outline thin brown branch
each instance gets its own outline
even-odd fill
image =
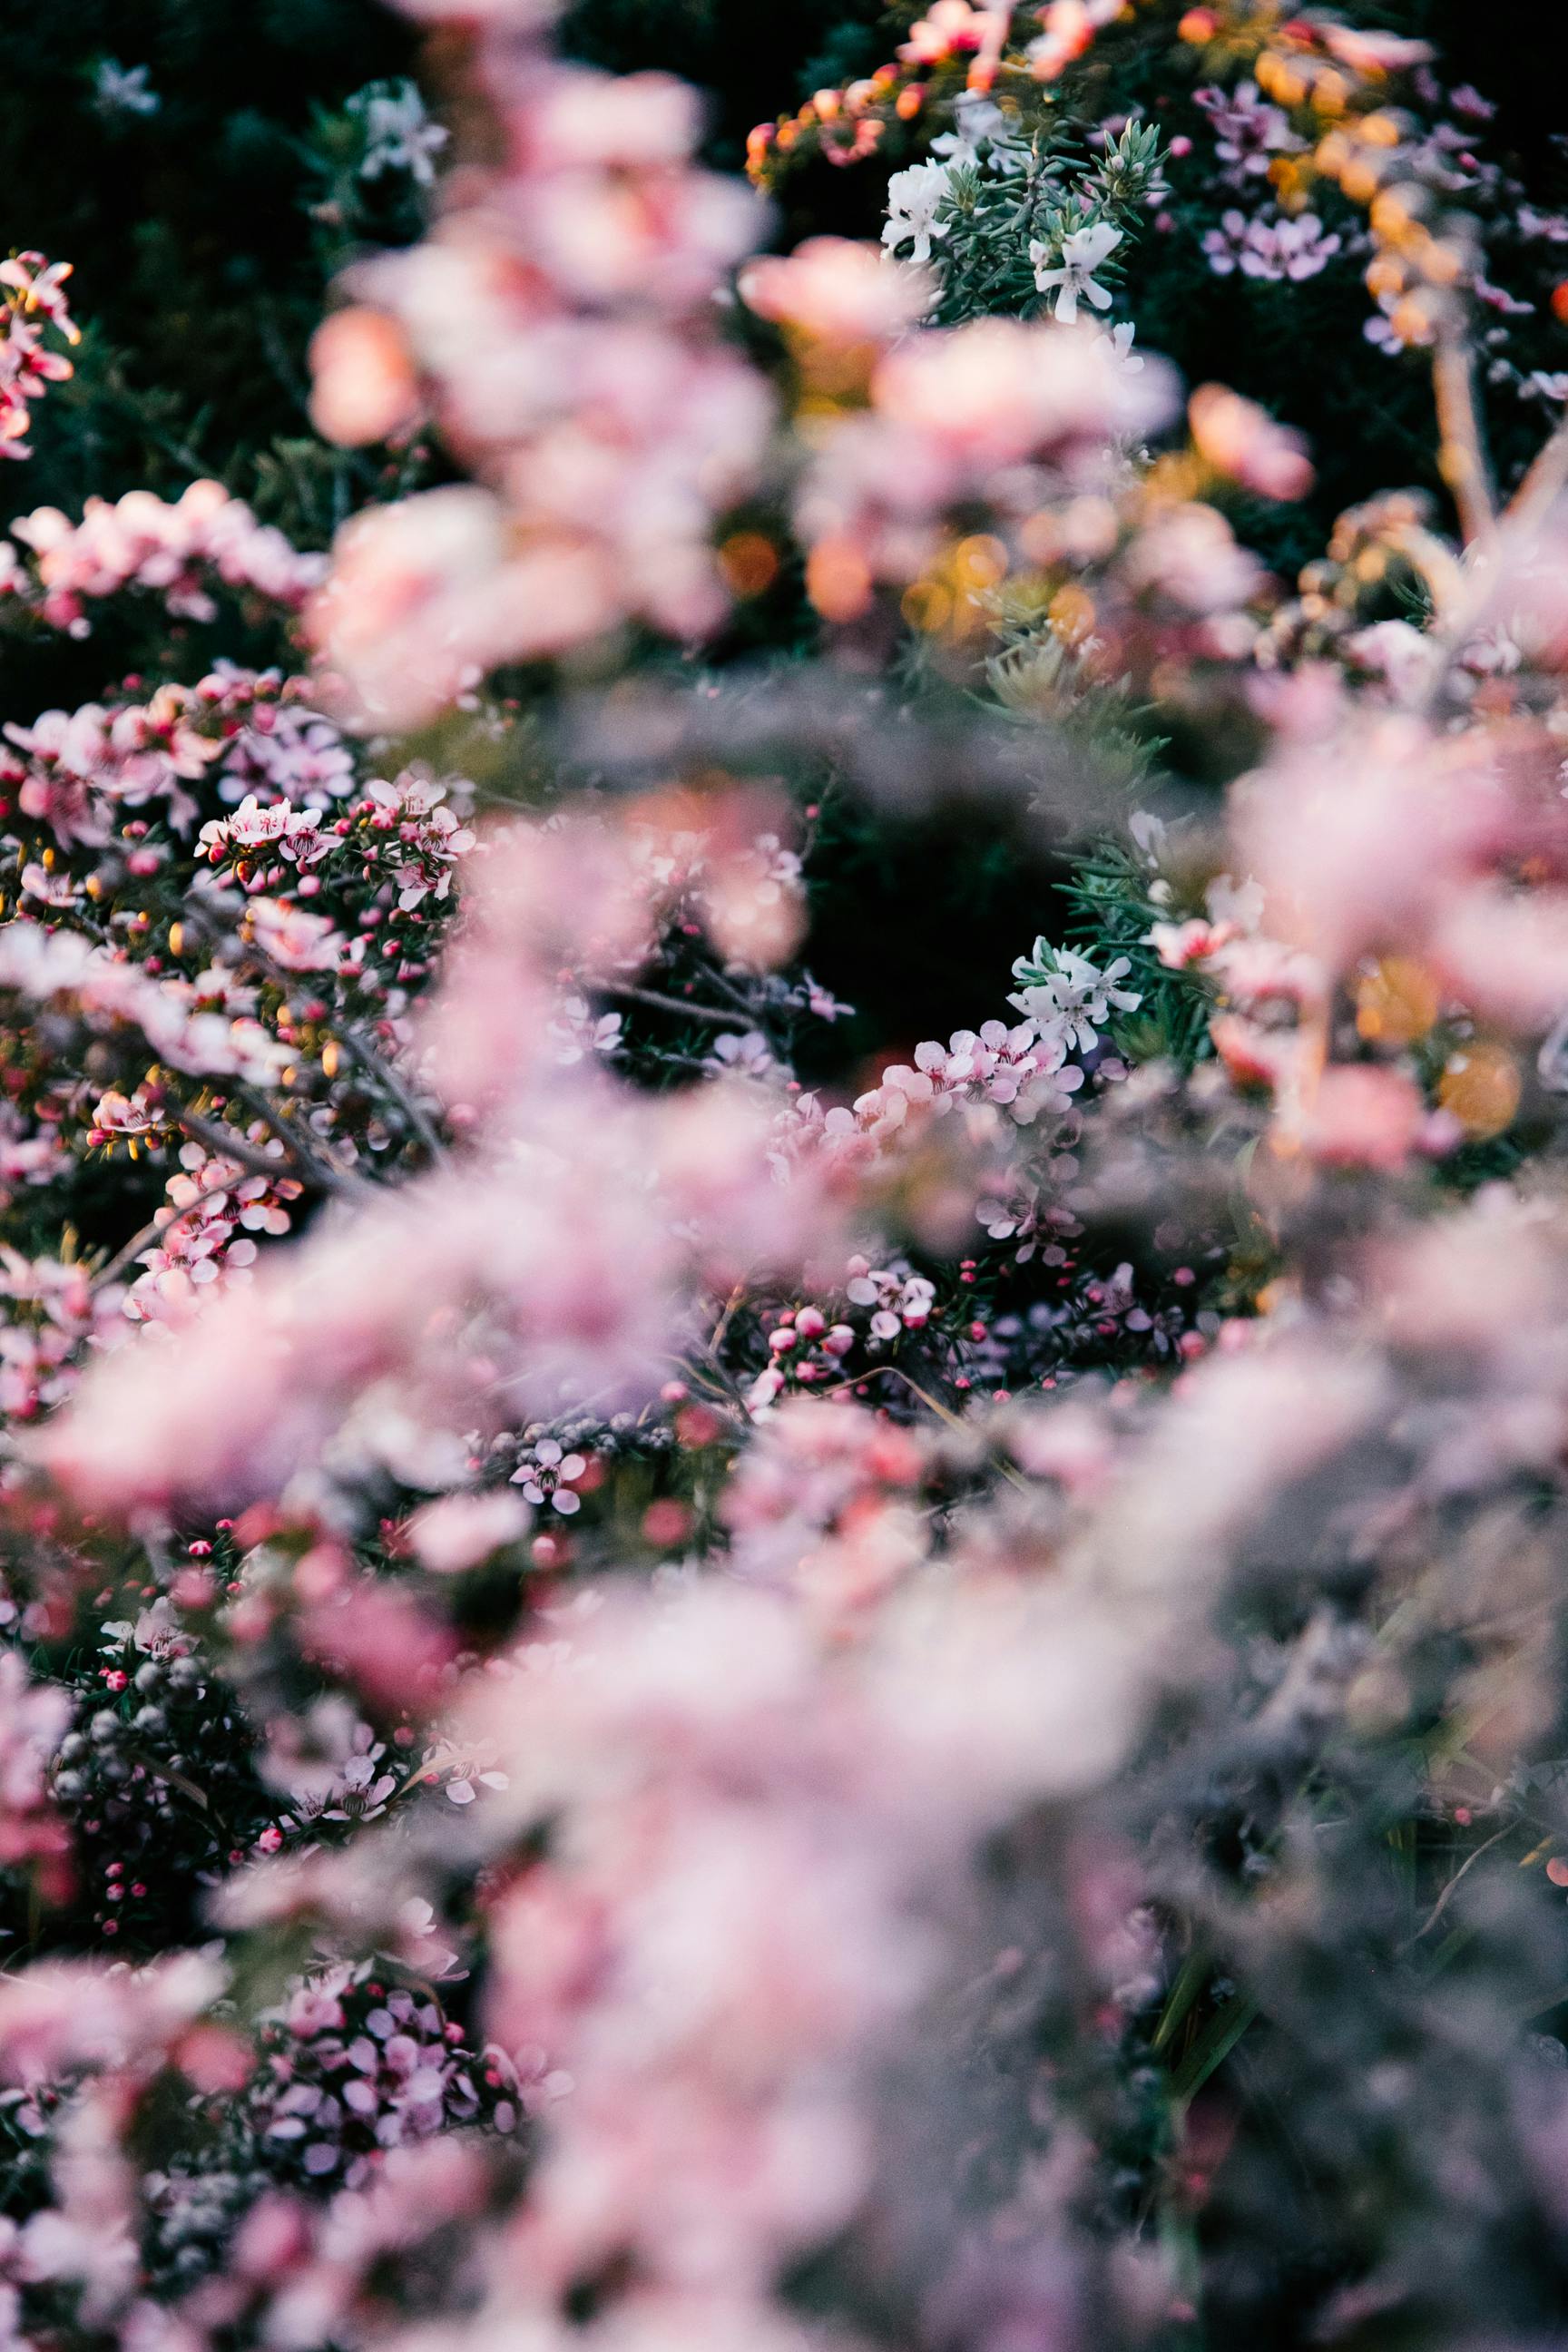
[[[434,1163],[447,1157],[443,1141],[423,1108],[385,1055],[348,1020],[335,1017],[330,1024],[331,1035],[356,1066],[391,1097],[411,1132]],[[280,990],[290,1006],[301,975],[290,972],[251,942],[244,946],[244,961]]]
[[[392,1097],[414,1137],[421,1144],[433,1163],[439,1163],[447,1158],[446,1148],[425,1109],[389,1061],[348,1023],[334,1025],[332,1035],[366,1076],[380,1086]]]
[[[275,1178],[282,1174],[309,1172],[303,1160],[299,1159],[292,1172],[275,1156],[264,1152],[225,1123],[206,1118],[183,1104],[170,1102],[169,1114],[174,1122],[207,1149],[237,1162],[249,1172]]]
[[[1429,1933],[1442,1916],[1451,1897],[1471,1867],[1492,1847],[1509,1834],[1517,1824],[1510,1821],[1473,1851],[1442,1891],[1437,1900],[1423,1924],[1400,1949],[1406,1952]]]
[[[1542,446],[1513,493],[1502,517],[1509,532],[1527,536],[1545,516],[1568,482],[1568,418],[1563,420]]]
[[[1438,467],[1453,497],[1464,541],[1468,546],[1490,537],[1497,528],[1496,503],[1482,434],[1476,394],[1473,356],[1468,341],[1457,329],[1441,332],[1434,352],[1433,373],[1439,436]]]
[[[756,1024],[750,1017],[683,1001],[632,983],[591,982],[593,992],[613,999],[637,1003],[700,1023],[729,1029],[750,1032]]]

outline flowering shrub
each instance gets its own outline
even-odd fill
[[[0,547],[7,687],[0,810],[0,2342],[97,2352],[402,2352],[912,2346],[929,2352],[1533,2351],[1568,2338],[1568,430],[1557,423],[1560,222],[1424,31],[1260,3],[917,0],[837,26],[851,70],[752,136],[750,187],[706,151],[697,96],[590,5],[401,0],[409,26],[289,135],[324,315],[289,289],[268,333],[300,415],[268,448],[131,391],[86,299],[74,379],[61,262],[0,264],[0,445],[63,503],[20,496]],[[1324,506],[1343,462],[1251,366],[1250,323],[1345,291],[1355,317],[1322,357],[1300,330],[1303,400],[1339,367],[1429,404],[1415,481]],[[163,66],[89,55],[81,85],[99,137],[130,143],[184,100]],[[925,1022],[947,867],[1008,907]],[[1233,330],[1188,382],[1155,329],[1176,252]],[[65,453],[130,404],[157,460],[70,498]],[[846,237],[816,165],[875,213]]]

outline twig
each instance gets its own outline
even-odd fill
[[[594,992],[613,999],[634,1002],[714,1026],[749,1032],[757,1024],[749,1017],[681,1001],[658,992],[631,984],[595,982],[592,985]]]
[[[1568,484],[1568,423],[1567,419],[1544,441],[1499,520],[1488,515],[1487,526],[1452,587],[1447,607],[1438,600],[1437,615],[1442,626],[1433,635],[1442,656],[1433,668],[1426,690],[1414,700],[1415,709],[1428,710],[1440,698],[1449,662],[1482,619],[1501,579],[1507,552],[1527,543],[1556,498]],[[1464,366],[1463,391],[1479,451],[1468,358]]]
[[[744,1286],[737,1284],[732,1289],[721,1313],[707,1344],[708,1352],[716,1359],[719,1347],[733,1315],[744,1297]]]
[[[1400,1948],[1402,1953],[1408,1951],[1428,1933],[1440,1918],[1460,1882],[1478,1860],[1518,1825],[1510,1821],[1475,1849],[1445,1887],[1423,1925]]]
[[[1503,522],[1510,531],[1526,534],[1542,520],[1560,492],[1568,485],[1568,419],[1563,420],[1542,446],[1515,490],[1504,512]]]
[[[264,1153],[224,1123],[208,1119],[182,1104],[170,1104],[170,1114],[174,1122],[194,1139],[210,1150],[237,1161],[250,1172],[275,1178],[285,1171],[277,1157]],[[334,1180],[324,1182],[324,1189],[336,1189]],[[301,1158],[296,1164],[303,1169],[307,1164]]]
[[[362,1187],[363,1180],[339,1166],[308,1141],[259,1089],[241,1081],[231,1089],[234,1095],[292,1154],[299,1168],[322,1191],[340,1192]]]
[[[333,1034],[357,1066],[384,1087],[396,1105],[409,1129],[434,1164],[443,1162],[447,1156],[445,1146],[424,1108],[385,1056],[382,1055],[346,1021],[334,1027]]]
[[[387,1059],[345,1018],[331,1024],[331,1036],[364,1073],[380,1083],[402,1114],[409,1129],[435,1163],[446,1160],[446,1148],[426,1112]],[[251,942],[244,946],[243,958],[281,992],[289,1003],[300,980]]]
[[[714,984],[725,992],[741,1012],[746,1014],[749,1025],[756,1025],[755,1019],[742,992],[722,970],[714,969],[710,975]]]
[[[1491,538],[1497,524],[1495,503],[1477,407],[1472,355],[1468,340],[1453,329],[1441,333],[1434,353],[1433,377],[1440,439],[1438,467],[1453,497],[1464,541],[1468,545]]]

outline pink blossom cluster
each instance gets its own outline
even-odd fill
[[[353,2189],[370,2180],[379,2152],[417,2144],[439,2132],[474,2121],[486,2105],[502,2132],[512,2128],[520,2114],[514,2100],[484,2098],[485,2071],[496,2082],[497,2058],[479,2058],[463,2049],[461,2029],[447,2022],[435,2000],[376,1983],[363,1962],[356,1969],[344,1965],[297,1984],[285,2008],[263,2023],[273,2047],[248,2091],[255,2127],[269,2149],[286,2156],[309,2180],[333,2177]]]
[[[723,274],[756,238],[757,210],[743,190],[690,163],[699,125],[694,94],[669,76],[651,72],[617,79],[510,48],[499,33],[480,49],[505,157],[489,175],[454,180],[449,204],[426,244],[362,267],[352,281],[356,306],[329,318],[317,341],[315,415],[331,437],[353,443],[394,436],[426,410],[485,486],[446,489],[358,517],[342,535],[332,584],[313,607],[313,635],[355,706],[375,724],[405,724],[441,705],[467,677],[503,663],[554,656],[639,617],[680,638],[711,632],[730,604],[711,548],[714,522],[755,483],[773,415],[764,383],[714,335],[711,308]]]
[[[122,1311],[132,1321],[172,1321],[189,1310],[195,1292],[247,1276],[258,1255],[255,1234],[278,1236],[291,1230],[290,1205],[300,1198],[301,1184],[285,1172],[285,1145],[258,1126],[247,1138],[255,1149],[280,1163],[276,1178],[255,1172],[189,1141],[179,1151],[180,1171],[166,1182],[167,1206],[156,1217],[156,1237],[136,1260],[144,1270],[126,1288]]]
[[[30,1683],[21,1655],[9,1648],[0,1653],[0,1868],[38,1871],[58,1895],[68,1849],[63,1822],[49,1798],[47,1769],[69,1720],[70,1704],[66,1694],[54,1685]]]
[[[7,721],[0,751],[0,791],[15,794],[22,814],[47,824],[60,846],[102,845],[121,811],[155,811],[178,832],[189,830],[197,804],[189,789],[216,765],[245,760],[252,744],[267,741],[287,709],[275,698],[287,689],[278,677],[232,670],[213,674],[194,690],[172,684],[160,687],[147,701],[85,705],[74,711],[48,710],[28,727]]]
[[[0,596],[12,598],[47,625],[81,637],[90,633],[89,605],[127,588],[143,589],[160,599],[171,614],[202,622],[216,617],[216,587],[252,594],[289,613],[300,608],[321,582],[325,560],[296,551],[275,527],[259,523],[248,506],[214,480],[197,480],[171,503],[143,490],[132,490],[114,502],[89,498],[77,524],[58,509],[41,507],[10,525],[11,539],[0,544]]]
[[[107,1336],[117,1298],[96,1290],[89,1271],[81,1265],[44,1258],[29,1260],[7,1245],[0,1253],[0,1415],[5,1422],[28,1423],[61,1402],[73,1388],[83,1345],[96,1335]]]
[[[90,1027],[111,1031],[122,1025],[139,1032],[157,1059],[186,1073],[234,1076],[254,1084],[270,1084],[288,1059],[287,1049],[253,1016],[243,988],[236,989],[226,975],[216,973],[193,981],[178,977],[153,978],[133,961],[72,931],[48,929],[20,917],[0,933],[0,988],[13,990],[31,1003],[69,1010]]]
[[[807,1137],[835,1160],[864,1160],[895,1142],[924,1118],[967,1110],[1002,1110],[1017,1127],[1028,1127],[1042,1116],[1058,1118],[1067,1114],[1084,1082],[1084,1071],[1068,1058],[1076,1038],[1055,1002],[1011,1026],[998,1020],[987,1021],[979,1031],[955,1031],[945,1047],[933,1039],[917,1047],[913,1066],[895,1065],[885,1071],[879,1084],[847,1105],[824,1107],[815,1095],[802,1095],[783,1118],[780,1140],[796,1150]],[[1089,1012],[1080,1026],[1089,1043],[1094,1042],[1094,1013]]]
[[[47,326],[63,341],[74,345],[80,335],[71,318],[64,281],[73,273],[70,262],[48,264],[41,253],[28,250],[0,262],[0,457],[22,460],[32,455],[25,438],[30,428],[29,404],[43,397],[48,384],[70,379],[72,363],[44,338]]]
[[[838,1293],[843,1306],[833,1305],[835,1294],[824,1290],[818,1296],[830,1301],[826,1308],[816,1299],[782,1312],[765,1333],[770,1360],[747,1391],[747,1406],[754,1414],[773,1404],[788,1388],[808,1388],[831,1381],[841,1384],[848,1369],[847,1360],[859,1350],[858,1370],[864,1370],[907,1332],[922,1332],[931,1319],[936,1285],[928,1277],[902,1268],[874,1268],[868,1258],[858,1252],[848,1258]]]
[[[1249,177],[1267,176],[1273,155],[1300,152],[1306,143],[1291,128],[1284,109],[1264,100],[1256,81],[1247,78],[1228,90],[1210,84],[1194,93],[1194,100],[1208,120],[1215,135],[1215,151],[1226,177],[1239,186]]]
[[[1310,485],[1300,436],[1223,385],[1198,388],[1177,450],[1142,446],[1179,415],[1171,376],[1091,328],[1009,316],[925,326],[930,284],[829,240],[751,266],[741,299],[784,332],[773,367],[723,339],[722,280],[755,234],[749,198],[694,166],[695,101],[666,75],[611,78],[546,57],[544,0],[407,1],[457,35],[491,136],[418,245],[363,266],[318,344],[317,422],[342,443],[406,440],[427,415],[474,479],[361,510],[310,606],[318,677],[227,669],[6,727],[1,1173],[30,1221],[115,1172],[123,1224],[0,1255],[0,1892],[27,1936],[96,1937],[95,1957],[0,1958],[0,2126],[25,2152],[25,2214],[0,2217],[0,2336],[125,2352],[1095,2352],[1187,2341],[1246,2195],[1300,2173],[1324,2211],[1352,2122],[1391,2202],[1421,2053],[1448,2059],[1418,2166],[1491,2228],[1495,2180],[1540,2144],[1558,2170],[1568,2105],[1524,2072],[1519,2026],[1556,1985],[1561,1911],[1463,1908],[1468,1866],[1513,1837],[1487,1902],[1532,1903],[1558,1842],[1560,1527],[1568,1412],[1568,1221],[1555,1101],[1568,1092],[1568,639],[1558,441],[1468,553],[1398,497],[1346,516],[1291,599],[1194,484],[1289,501]],[[1011,1013],[804,1079],[794,1024],[844,1009],[801,969],[826,789],[847,797],[926,755],[969,829],[1050,846],[1063,927],[973,983]],[[124,589],[205,614],[213,579],[297,612],[318,568],[202,485],[18,527],[38,561],[16,593],[58,627]],[[819,622],[795,704],[715,670],[638,703],[637,629],[701,638],[786,544]],[[1121,12],[1085,0],[1015,12],[944,0],[908,17],[902,65],[984,91],[1008,47],[1053,84]],[[1313,215],[1226,214],[1231,268],[1305,278],[1341,247]],[[1297,151],[1284,112],[1254,83],[1201,98],[1238,184]],[[1300,2331],[1326,2343],[1407,2315],[1405,2242],[1378,2267],[1356,2243],[1342,2295]],[[1339,2067],[1337,2130],[1210,2191],[1222,2167]],[[1168,719],[1206,783],[1127,824],[1122,786]],[[1400,46],[1313,16],[1290,37],[1314,73],[1383,75]],[[342,731],[420,724],[462,704],[471,777]],[[1363,1970],[1373,2061],[1317,1991],[1331,1966]],[[1521,1976],[1484,2036],[1471,1970],[1494,1942]],[[1064,861],[1053,794],[1089,746],[1109,761],[1085,782]],[[159,1861],[173,1936],[138,1944]],[[1473,2081],[1488,2132],[1443,2136]],[[583,753],[606,708],[636,743]]]
[[[1310,211],[1288,215],[1270,205],[1249,215],[1236,207],[1226,208],[1217,226],[1205,233],[1203,243],[1213,273],[1225,278],[1238,269],[1243,276],[1262,280],[1300,282],[1319,275],[1341,250],[1344,240],[1338,231],[1326,230],[1321,218]]]
[[[1013,529],[1054,497],[1089,494],[1114,477],[1116,446],[1155,429],[1171,412],[1169,377],[1153,366],[1133,374],[1123,366],[1109,337],[1093,328],[985,318],[951,331],[931,329],[900,342],[879,362],[870,380],[868,408],[841,417],[805,471],[796,499],[796,530],[814,549],[819,577],[818,604],[835,619],[852,619],[867,606],[875,580],[914,581],[939,551],[949,514],[976,501],[988,507],[995,528]]]

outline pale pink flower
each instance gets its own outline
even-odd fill
[[[807,239],[786,257],[763,257],[745,264],[737,281],[742,298],[753,311],[828,343],[848,345],[890,341],[923,318],[934,296],[934,282],[928,272],[912,263],[892,264],[873,246],[831,236]]]
[[[1314,478],[1302,436],[1271,419],[1264,409],[1224,387],[1206,383],[1189,395],[1188,415],[1195,447],[1211,467],[1263,496],[1288,502],[1306,495]]]

